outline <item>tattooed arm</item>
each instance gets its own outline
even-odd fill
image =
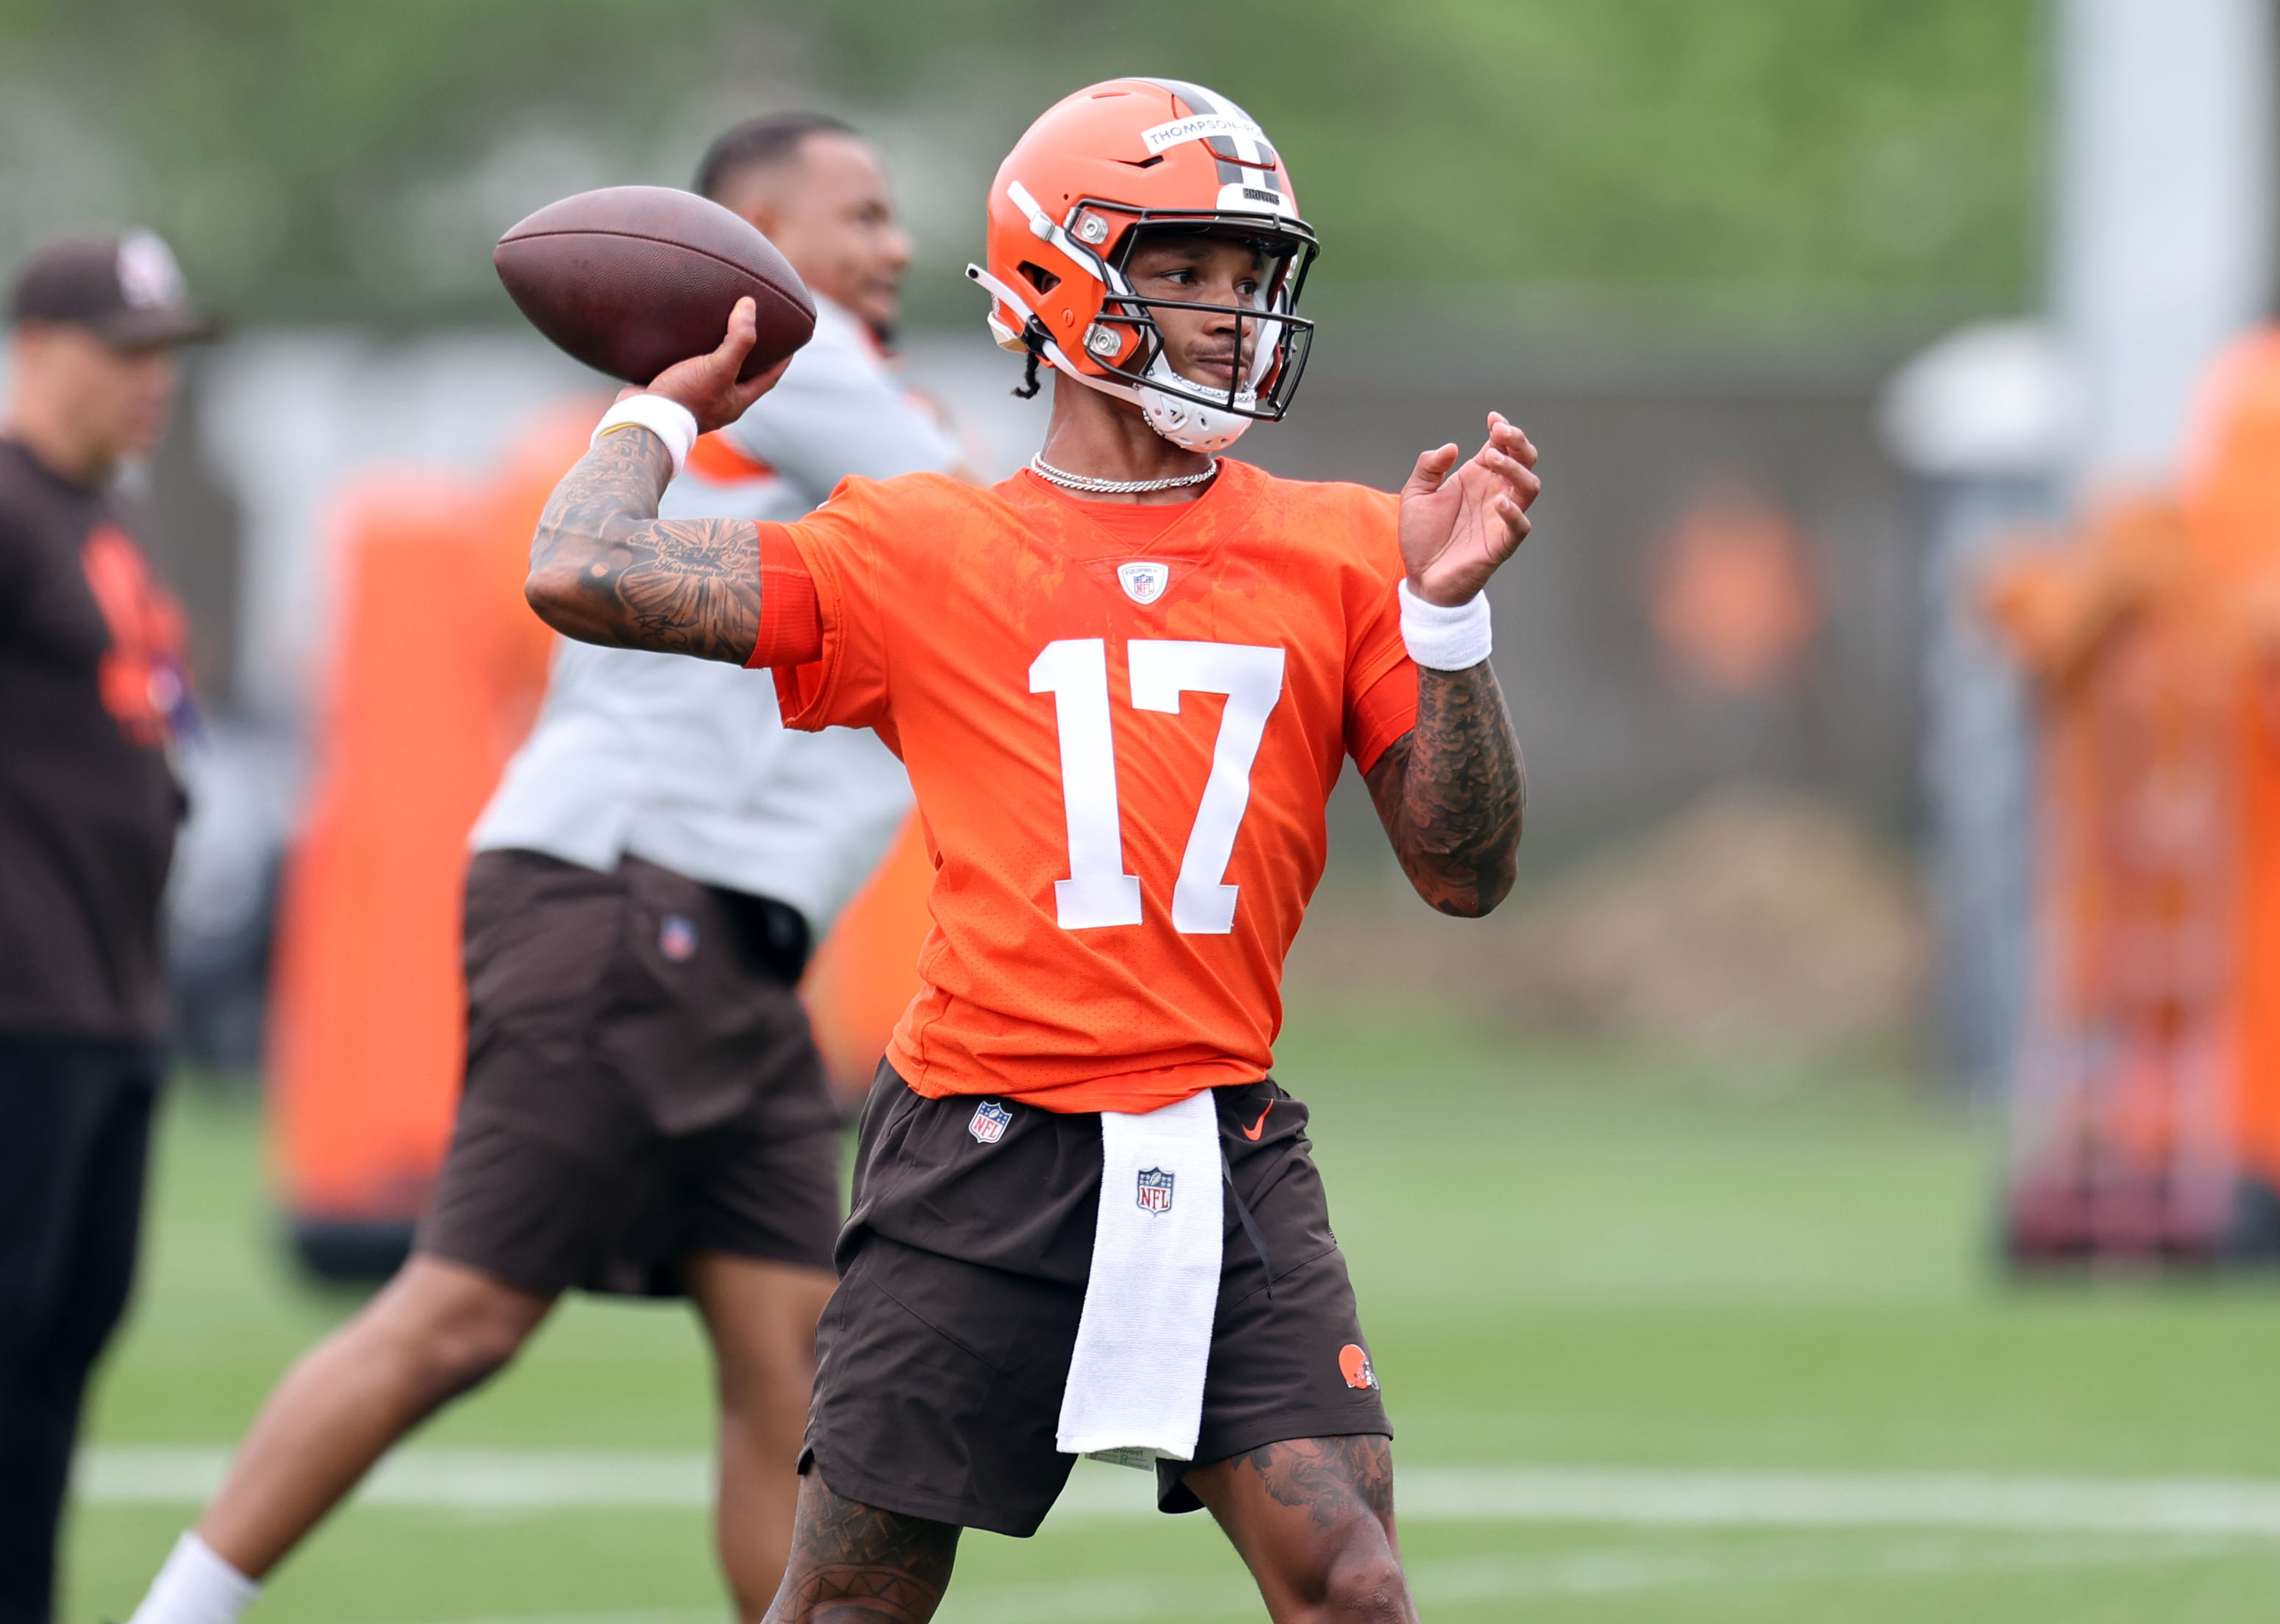
[[[1421,897],[1444,913],[1473,919],[1484,915],[1500,903],[1514,883],[1525,804],[1525,768],[1497,679],[1488,661],[1458,673],[1420,669],[1417,726],[1385,750],[1365,780],[1402,868]]]
[[[605,434],[557,486],[534,539],[526,596],[533,609],[555,629],[578,641],[698,656],[741,664],[751,653],[759,633],[760,590],[758,531],[749,520],[659,520],[656,504],[672,473],[671,456],[657,436],[636,427]]]
[[[1525,778],[1520,750],[1493,669],[1486,661],[1452,672],[1420,667],[1418,718],[1413,730],[1385,751],[1367,776],[1371,796],[1402,866],[1421,896],[1443,912],[1477,918],[1497,906],[1513,885],[1524,806]],[[1422,455],[1400,498],[1400,545],[1412,593],[1430,603],[1459,606],[1472,598],[1529,534],[1527,509],[1542,488],[1534,472],[1537,450],[1517,427],[1491,413],[1487,444],[1461,466],[1453,443]]]
[[[629,426],[604,435],[555,488],[534,538],[526,596],[534,610],[556,630],[580,641],[697,656],[742,664],[751,652],[759,633],[760,588],[757,530],[745,520],[659,520],[658,502],[673,473],[669,451],[652,432]],[[781,366],[741,384],[736,376],[756,332],[752,302],[739,300],[720,349],[668,368],[648,389],[689,409],[705,432],[733,421],[782,375]]]

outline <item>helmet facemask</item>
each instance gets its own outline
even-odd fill
[[[1311,344],[1313,323],[1296,315],[1294,307],[1317,246],[1305,227],[1215,217],[1152,214],[1136,217],[1102,266],[1103,303],[1082,340],[1089,363],[1131,387],[1135,402],[1158,433],[1183,449],[1211,453],[1230,445],[1254,421],[1280,419],[1295,394]],[[1250,245],[1260,260],[1260,286],[1253,302],[1236,304],[1140,295],[1134,289],[1128,265],[1136,250],[1152,237],[1175,234],[1229,238]],[[1192,379],[1175,369],[1156,313],[1160,311],[1194,312],[1233,318],[1237,363],[1225,389]]]

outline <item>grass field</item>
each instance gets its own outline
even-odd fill
[[[1280,1074],[1316,1112],[1316,1139],[1397,1428],[1405,1553],[1428,1618],[1488,1620],[2241,1620],[2280,1615],[2280,1288],[2111,1282],[2008,1287],[1987,1264],[1991,1143],[1983,1132],[1866,1067],[1837,1075],[1763,1075],[1604,1051],[1430,1040],[1416,1031],[1310,1022],[1292,1032]],[[252,1616],[260,1624],[691,1623],[721,1615],[701,1504],[706,1370],[686,1316],[675,1309],[577,1303],[562,1311],[516,1369],[428,1429],[389,1486],[344,1513],[282,1572]],[[280,1261],[250,1112],[184,1095],[169,1110],[140,1305],[100,1387],[70,1551],[72,1624],[123,1616],[192,1508],[184,1501],[292,1355],[352,1305],[297,1287]],[[1263,1617],[1239,1567],[1205,1519],[1153,1517],[1138,1475],[1086,1467],[1066,1509],[1032,1543],[969,1535],[946,1618],[979,1621]]]

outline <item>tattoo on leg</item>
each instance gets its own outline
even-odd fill
[[[1243,1464],[1258,1474],[1269,1497],[1282,1505],[1307,1512],[1316,1527],[1329,1529],[1351,1518],[1358,1507],[1383,1523],[1391,1519],[1393,1505],[1390,1442],[1380,1435],[1356,1435],[1279,1442],[1259,1447],[1241,1457]]]
[[[769,1617],[773,1624],[924,1624],[939,1604],[952,1571],[959,1527],[883,1511],[835,1495],[813,1470],[803,1484],[796,1516],[790,1569]]]

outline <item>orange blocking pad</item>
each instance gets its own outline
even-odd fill
[[[2037,965],[2032,1021],[2014,1079],[2014,1159],[2010,1234],[2015,1252],[2027,1258],[2204,1256],[2221,1244],[2232,1198],[2232,919],[2238,663],[2217,596],[2174,506],[2145,501],[2109,508],[2065,556],[2015,563],[1998,578],[1997,607],[2014,648],[2036,676],[2041,727]]]
[[[2237,845],[2230,866],[2235,1030],[2231,1039],[2238,1164],[2268,1190],[2280,1190],[2280,330],[2267,330],[2237,345],[2219,364],[2207,394],[2186,488],[2186,510],[2198,555],[2204,557],[2222,598],[2239,664],[2230,713],[2236,744]]]
[[[551,637],[521,600],[529,535],[552,483],[582,449],[595,409],[583,403],[543,422],[519,447],[503,477],[489,487],[417,475],[368,481],[342,501],[340,628],[320,731],[318,779],[304,830],[289,860],[280,917],[270,1045],[270,1104],[276,1172],[288,1208],[300,1226],[404,1224],[416,1214],[448,1138],[460,1075],[464,1004],[458,960],[460,889],[467,832],[536,712]]]
[[[2221,362],[2207,392],[2183,498],[2109,500],[2068,549],[2013,559],[1988,582],[1992,614],[2035,681],[2042,738],[2037,1003],[2018,1064],[2010,1235],[2021,1257],[2205,1258],[2227,1253],[2280,1254],[2280,335],[2263,334],[2239,345]]]

